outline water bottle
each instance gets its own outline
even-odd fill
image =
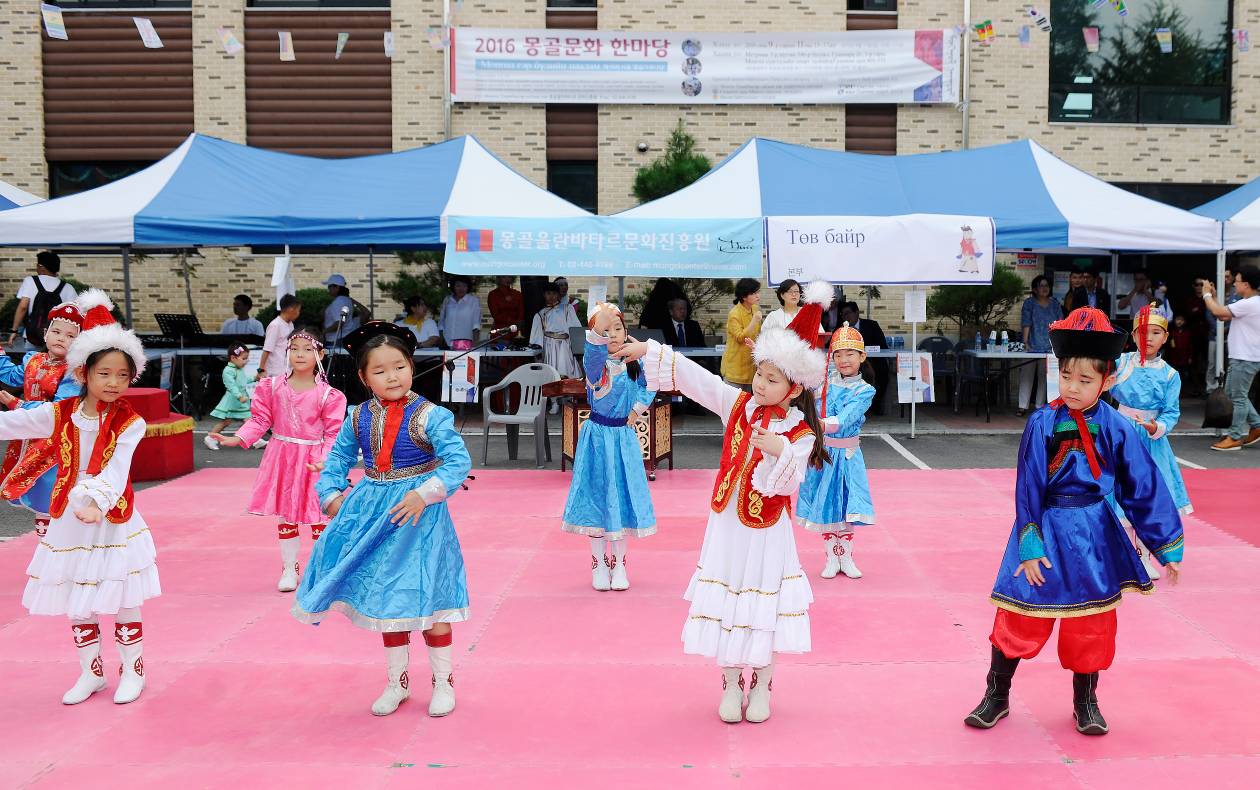
[[[974,349],[978,351],[983,348],[982,343],[982,334],[978,329],[975,336]]]
[[[1009,348],[1009,338],[1007,330],[1002,330],[1000,338],[1000,350],[1003,352],[1007,352]]]
[[[991,330],[988,337],[988,347],[990,348],[997,349],[997,334],[996,330]]]

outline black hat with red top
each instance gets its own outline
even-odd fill
[[[1049,324],[1049,337],[1055,356],[1061,359],[1072,358],[1089,358],[1114,363],[1122,353],[1127,336],[1113,328],[1107,316],[1100,310],[1090,307],[1082,307],[1074,310],[1065,318]]]

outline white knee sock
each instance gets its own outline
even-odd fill
[[[592,555],[598,559],[602,560],[605,554],[605,538],[601,536],[602,537],[594,537],[590,538],[591,550]]]

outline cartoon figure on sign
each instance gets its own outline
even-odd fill
[[[965,225],[961,227],[963,235],[960,241],[960,254],[956,256],[960,263],[958,271],[968,273],[979,273],[977,261],[984,253],[977,251],[974,233],[969,225]]]

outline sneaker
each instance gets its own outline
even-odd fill
[[[1210,449],[1220,451],[1236,451],[1241,449],[1244,445],[1244,441],[1236,439],[1226,436],[1216,443],[1212,445]]]
[[[220,444],[208,434],[202,438],[206,447],[211,450],[220,450]]]
[[[1260,441],[1260,427],[1256,427],[1251,429],[1246,437],[1242,440],[1243,446],[1250,446]]]

